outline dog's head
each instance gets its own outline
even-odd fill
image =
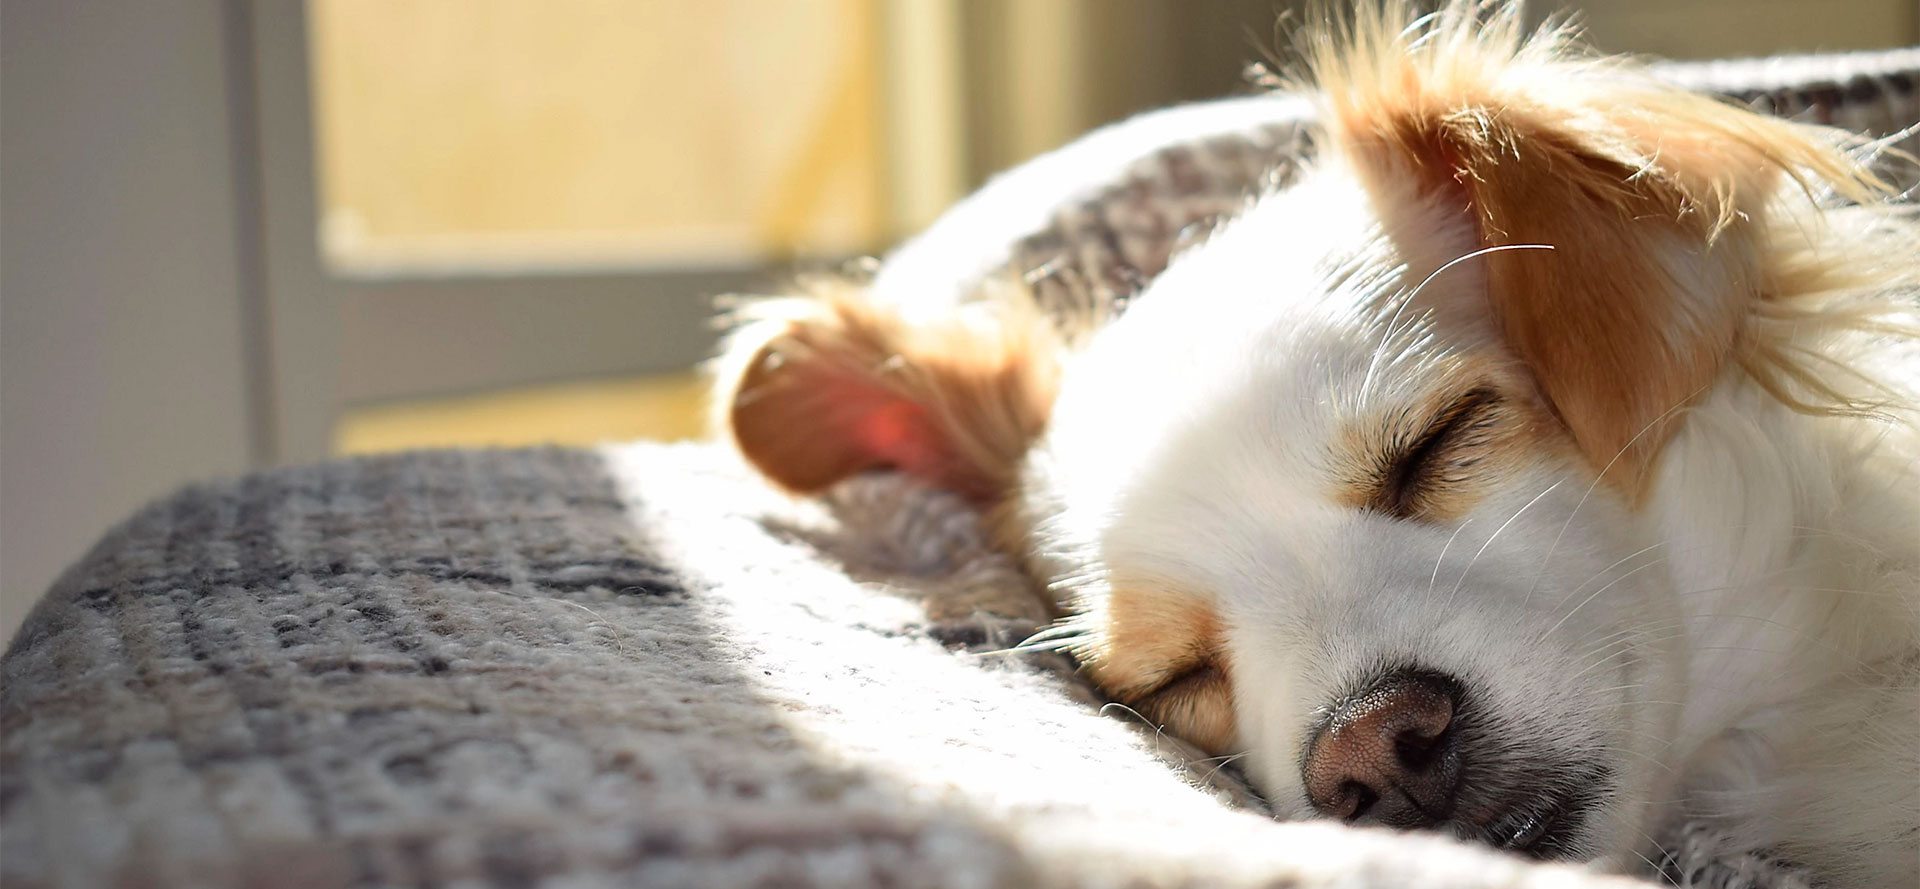
[[[923,319],[843,293],[752,330],[737,350],[726,420],[739,446],[770,477],[805,491],[869,467],[901,468],[981,501],[1074,611],[1061,636],[1113,698],[1221,756],[1244,754],[1249,772],[1281,813],[1440,829],[1545,857],[1626,856],[1641,840],[1650,801],[1661,797],[1679,698],[1675,600],[1640,514],[1681,409],[1748,358],[1749,319],[1781,284],[1769,256],[1774,205],[1796,184],[1818,179],[1860,193],[1871,184],[1826,135],[1665,88],[1614,62],[1570,59],[1553,32],[1526,39],[1511,9],[1484,16],[1463,2],[1417,23],[1373,13],[1313,44],[1324,153],[1298,184],[1262,198],[1173,263],[1116,322],[1071,349],[1017,302],[991,300]]]

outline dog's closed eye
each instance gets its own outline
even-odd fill
[[[1234,748],[1236,732],[1233,707],[1233,667],[1225,649],[1223,626],[1210,594],[1159,579],[1123,575],[1106,599],[1098,626],[1105,630],[1085,638],[1090,644],[1075,651],[1100,687],[1154,726],[1216,754],[1224,754]]]
[[[1486,446],[1492,443],[1501,417],[1499,392],[1483,385],[1464,392],[1428,418],[1423,425],[1411,425],[1388,436],[1386,445],[1376,450],[1363,483],[1366,494],[1361,508],[1402,519],[1428,519],[1449,511],[1440,508],[1444,500],[1471,479],[1471,475],[1486,457]]]
[[[1145,718],[1211,752],[1223,753],[1233,746],[1235,731],[1231,698],[1231,682],[1226,670],[1215,658],[1207,657],[1194,663],[1151,690],[1133,697],[1132,706]]]

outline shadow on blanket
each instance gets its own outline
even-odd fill
[[[1110,718],[1058,658],[994,653],[1040,624],[1043,612],[1026,581],[984,541],[958,503],[888,478],[860,479],[824,502],[794,502],[765,489],[718,448],[637,446],[600,451],[440,452],[286,469],[183,492],[131,518],[62,578],[7,651],[0,700],[0,881],[11,887],[66,886],[1189,886],[1602,886],[1628,883],[1429,839],[1266,820],[1226,771],[1125,718]]]

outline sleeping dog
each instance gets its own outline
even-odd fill
[[[1316,102],[1319,152],[1296,183],[1261,196],[1181,255],[1114,320],[1080,328],[1044,316],[1017,290],[989,290],[931,310],[870,297],[852,284],[760,306],[727,352],[719,409],[733,442],[771,480],[806,493],[863,470],[897,469],[975,500],[1003,542],[1056,594],[1063,621],[1039,643],[1068,648],[1107,695],[1215,754],[1236,756],[1279,814],[1440,831],[1529,855],[1634,870],[1681,824],[1712,830],[1728,851],[1790,860],[1830,886],[1912,887],[1920,877],[1920,449],[1914,411],[1920,344],[1913,327],[1920,238],[1869,163],[1871,146],[1827,129],[1777,120],[1659,84],[1629,62],[1581,53],[1560,26],[1527,32],[1515,7],[1454,2],[1429,17],[1367,7],[1304,37],[1305,67],[1288,85]]]

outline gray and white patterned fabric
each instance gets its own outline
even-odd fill
[[[1261,191],[1287,182],[1311,155],[1311,105],[1291,95],[1265,94],[1166,109],[1111,126],[1001,175],[944,216],[882,266],[873,285],[891,300],[951,302],[994,275],[1016,275],[1032,286],[1036,297],[1070,332],[1101,323],[1161,272],[1180,247],[1205,233]],[[1910,200],[1920,176],[1920,47],[1897,50],[1655,65],[1658,77],[1681,86],[1720,95],[1758,111],[1840,128],[1882,141],[1883,174]]]
[[[0,699],[0,882],[8,887],[755,886],[1353,886],[1598,887],[1630,884],[1423,838],[1269,821],[1223,762],[1195,758],[1176,741],[1104,708],[1058,656],[1006,652],[1046,618],[1039,597],[958,500],[888,475],[859,479],[816,503],[774,494],[718,447],[638,445],[606,449],[425,453],[285,469],[185,491],[130,518],[60,580],[7,650]]]
[[[0,886],[32,887],[931,886],[1591,887],[1645,885],[1428,838],[1268,820],[1229,762],[1206,760],[1094,694],[1059,657],[1005,651],[1045,621],[1048,609],[957,500],[888,475],[855,479],[818,501],[773,493],[718,445],[434,452],[281,469],[185,490],[130,517],[62,576],[22,626],[0,663]],[[1185,232],[1210,225],[1302,154],[1300,102],[1254,96],[1146,115],[1006,174],[881,265],[873,285],[922,299],[954,298],[992,274],[1023,274],[1065,312],[1115,306],[1163,267]],[[1711,832],[1676,828],[1647,872],[1687,886],[1790,888],[1805,881],[1760,855],[1722,855]],[[1916,120],[1913,54],[1884,56],[1871,80],[1895,130]],[[1804,103],[1839,115],[1858,104],[1849,85],[1837,104]],[[1856,71],[1865,57],[1842,57],[1818,71]]]

